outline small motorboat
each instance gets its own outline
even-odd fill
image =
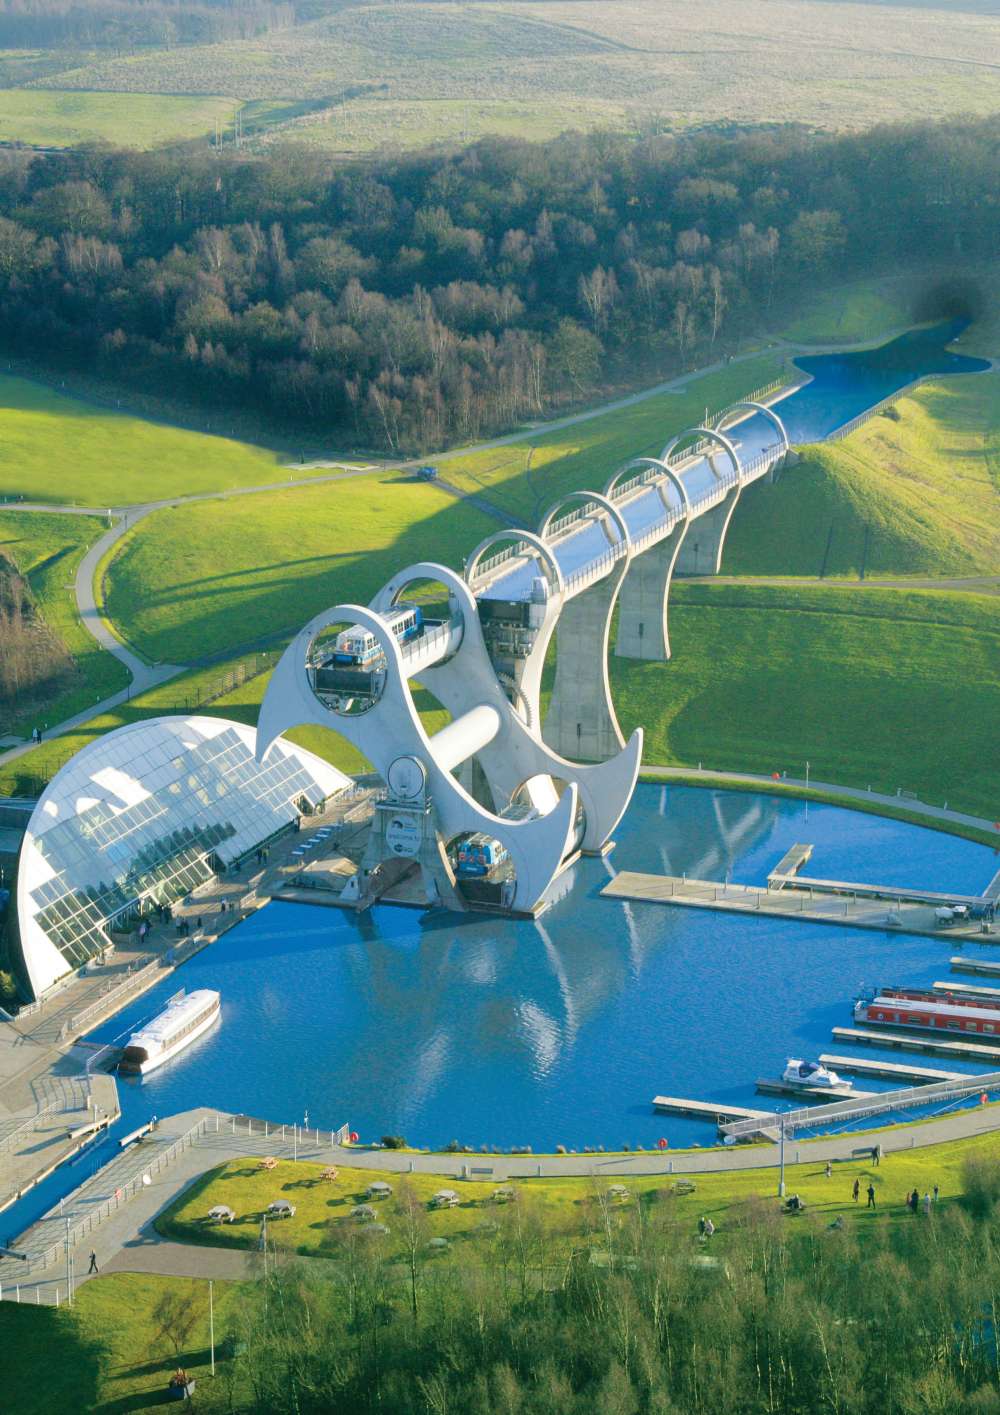
[[[850,1090],[850,1083],[820,1063],[796,1058],[789,1058],[782,1076],[782,1082],[786,1085],[816,1090]]]

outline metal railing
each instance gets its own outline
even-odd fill
[[[121,1002],[134,991],[140,990],[152,981],[155,973],[161,968],[165,955],[153,955],[137,968],[131,965],[123,978],[118,983],[111,983],[96,1001],[72,1016],[63,1024],[60,1034],[63,1039],[85,1032],[111,1008],[115,1011],[121,1006]]]
[[[940,1082],[873,1094],[862,1100],[845,1100],[840,1102],[824,1103],[789,1112],[775,1113],[773,1125],[783,1127],[786,1135],[798,1130],[811,1128],[819,1124],[826,1126],[838,1119],[859,1119],[888,1113],[895,1110],[927,1105],[937,1101],[957,1100],[976,1094],[1000,1090],[1000,1071],[976,1076],[969,1076],[957,1081]],[[773,1128],[771,1121],[746,1120],[727,1123],[720,1127],[724,1134],[736,1137],[757,1133],[762,1127]]]
[[[22,1135],[34,1128],[41,1119],[50,1114],[62,1104],[57,1099],[52,1099],[43,1106],[34,1114],[0,1139],[0,1153],[5,1150]]]
[[[450,641],[462,624],[461,618],[454,618],[439,624],[423,634],[400,645],[401,653],[405,663],[431,657],[434,649],[444,640]]]
[[[29,1251],[27,1267],[29,1271],[46,1268],[60,1258],[67,1242],[73,1247],[145,1187],[144,1175],[152,1176],[160,1172],[194,1143],[195,1139],[207,1130],[210,1117],[205,1116],[166,1149],[162,1151],[143,1167],[142,1173],[135,1175],[116,1188],[115,1193],[96,1207],[79,1223],[70,1225],[57,1241],[34,1253]],[[48,1212],[40,1222],[57,1216],[59,1209]],[[88,1186],[81,1186],[76,1195],[82,1196]],[[100,1170],[94,1181],[101,1178]]]
[[[845,438],[876,416],[883,412],[926,380],[931,376],[921,376],[902,387],[827,435],[825,442],[836,442]]]

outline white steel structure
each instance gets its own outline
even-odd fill
[[[307,722],[336,729],[367,757],[386,784],[362,870],[348,891],[360,902],[377,897],[388,881],[388,860],[420,864],[428,900],[465,908],[470,896],[455,872],[455,842],[473,836],[494,841],[504,864],[489,904],[536,913],[551,883],[577,851],[602,853],[631,798],[641,761],[642,729],[625,742],[613,710],[606,658],[613,612],[620,599],[619,654],[667,659],[666,608],[672,574],[717,572],[734,508],[746,484],[772,474],[790,450],[783,424],[771,406],[749,400],[728,410],[720,418],[672,439],[658,458],[642,458],[615,472],[602,492],[574,491],[549,508],[536,533],[518,529],[494,533],[470,554],[463,577],[436,563],[415,564],[395,575],[368,605],[338,604],[307,623],[280,660],[264,697],[258,725],[258,753],[266,753],[285,730]],[[360,625],[359,641],[377,643],[377,667],[363,692],[337,688],[331,633]],[[416,584],[435,583],[441,612],[407,639],[393,629]],[[450,724],[432,735],[425,730],[410,689],[416,678],[450,713]],[[559,633],[556,675],[547,718],[542,722],[542,675],[552,634]]]

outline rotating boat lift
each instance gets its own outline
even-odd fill
[[[614,711],[608,678],[608,649],[615,607],[619,607],[617,654],[637,658],[669,658],[666,607],[673,574],[718,571],[726,533],[743,486],[770,475],[790,449],[783,425],[771,407],[754,403],[737,404],[712,426],[694,428],[669,442],[660,457],[634,459],[611,477],[603,492],[569,492],[545,512],[537,533],[515,528],[496,532],[474,548],[462,576],[435,562],[416,563],[399,572],[365,605],[339,604],[313,618],[292,641],[275,669],[260,711],[257,752],[262,758],[278,735],[301,724],[333,728],[360,750],[386,786],[377,804],[366,852],[343,897],[371,903],[401,870],[419,866],[427,899],[451,908],[469,908],[468,890],[456,876],[451,852],[456,841],[478,834],[501,844],[510,863],[493,905],[509,912],[536,914],[545,902],[550,885],[579,854],[604,854],[633,794],[641,760],[643,733],[638,727],[626,743]],[[377,641],[379,667],[370,692],[361,700],[331,693],[324,685],[322,640],[334,627],[361,626]],[[398,638],[389,617],[416,581],[441,585],[448,596],[444,618],[426,621],[410,640]],[[450,714],[450,723],[429,734],[416,708],[411,684],[418,679]],[[554,635],[557,635],[557,666],[546,720],[542,713],[543,666]],[[741,458],[739,432],[762,422],[769,434]]]

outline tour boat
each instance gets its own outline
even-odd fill
[[[200,989],[174,999],[153,1019],[130,1037],[118,1066],[119,1072],[146,1075],[175,1056],[209,1028],[220,1014],[220,993],[214,990]]]
[[[976,1035],[1000,1035],[1000,1008],[993,1000],[959,996],[913,988],[883,988],[869,998],[859,998],[854,1005],[854,1021],[885,1026],[937,1031],[941,1030]]]
[[[784,1084],[810,1089],[825,1089],[830,1090],[849,1089],[850,1083],[840,1078],[838,1074],[818,1062],[806,1061],[796,1058],[789,1058],[781,1079]]]

